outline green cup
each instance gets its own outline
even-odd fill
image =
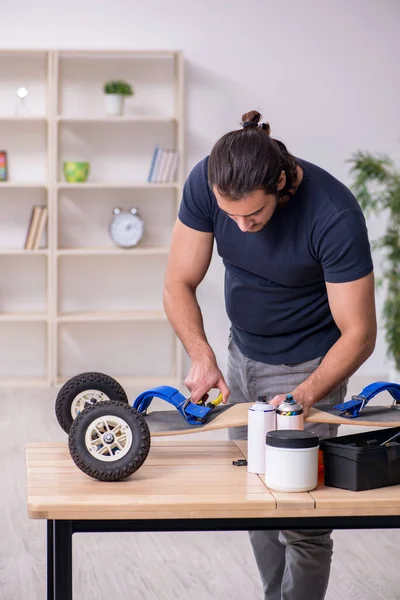
[[[66,161],[63,163],[64,175],[67,182],[76,183],[80,183],[86,181],[89,174],[89,162],[84,162]]]

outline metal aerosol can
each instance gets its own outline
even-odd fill
[[[303,430],[304,428],[303,408],[294,400],[292,394],[288,394],[284,402],[279,405],[276,410],[277,428],[278,430],[287,429],[292,429]]]
[[[248,414],[248,456],[247,458],[248,472],[252,473],[263,474],[265,471],[265,450],[266,434],[270,431],[276,429],[276,416],[275,407],[269,404],[265,396],[259,396],[255,404],[249,407]]]

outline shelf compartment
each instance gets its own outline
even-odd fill
[[[46,190],[39,188],[29,190],[25,188],[18,189],[10,188],[6,188],[0,194],[0,204],[2,215],[0,222],[0,254],[5,254],[26,255],[30,254],[35,255],[46,253],[46,240],[47,228],[41,239],[41,246],[36,250],[25,250],[24,247],[30,223],[33,205],[47,205],[47,195]]]
[[[158,310],[162,309],[163,283],[167,256],[136,256],[132,253],[126,256],[104,256],[100,262],[96,256],[80,256],[78,261],[75,256],[65,256],[59,265],[58,273],[60,294],[58,310],[58,314],[89,312],[126,312],[148,310]]]
[[[134,52],[95,53],[87,52],[67,53],[63,51],[59,55],[60,95],[58,110],[58,114],[64,117],[105,117],[105,105],[103,89],[105,82],[115,78],[115,73],[118,73],[118,79],[124,79],[132,85],[134,92],[133,97],[128,97],[125,101],[125,116],[139,116],[156,115],[162,117],[175,117],[175,62],[177,53],[173,51],[169,52],[144,53]]]
[[[137,310],[135,311],[91,311],[93,312],[85,311],[60,314],[57,319],[59,323],[64,323],[68,322],[72,323],[85,322],[121,322],[140,321],[149,322],[166,321],[167,319],[164,310]]]
[[[9,313],[13,314],[18,313],[43,313],[47,311],[47,270],[48,264],[47,257],[39,255],[28,256],[28,251],[22,255],[9,255],[11,256],[0,255],[0,271],[3,283],[0,298],[0,311],[4,314]]]
[[[147,323],[139,321],[128,323],[124,322],[102,323],[95,322],[89,323],[59,323],[59,360],[57,377],[62,378],[69,377],[85,371],[96,371],[116,374],[117,378],[122,377],[140,378],[151,382],[156,380],[164,382],[175,377],[174,365],[175,361],[175,337],[169,323]]]
[[[117,196],[107,190],[88,190],[82,195],[76,189],[60,192],[59,202],[58,229],[58,244],[60,248],[101,247],[109,247],[110,251],[119,252],[112,242],[108,232],[108,227],[113,215],[113,209],[117,206],[122,209],[137,208],[144,221],[144,236],[136,247],[129,251],[131,255],[145,253],[158,255],[158,251],[154,252],[153,248],[169,247],[177,210],[176,194],[171,190],[120,190]]]
[[[6,322],[0,321],[0,380],[5,377],[8,381],[21,378],[26,378],[45,379],[47,374],[47,359],[48,345],[47,324],[38,322]],[[28,339],[32,343],[27,343]]]
[[[15,107],[17,99],[16,92],[17,88],[23,86],[27,88],[28,92],[28,96],[26,100],[26,104],[29,109],[26,119],[35,120],[43,120],[44,116],[48,114],[47,98],[48,88],[48,53],[44,51],[36,52],[30,50],[14,52],[2,51],[0,54],[0,70],[1,74],[0,89],[0,99],[1,113],[0,117],[4,120],[8,118],[11,120],[15,117]],[[1,143],[2,149],[5,149],[4,143]],[[22,120],[20,116],[16,118]]]
[[[133,132],[131,127],[116,127],[110,128],[107,122],[92,122],[83,120],[66,123],[59,131],[58,149],[59,155],[59,182],[64,181],[63,166],[64,161],[89,161],[90,167],[87,182],[96,181],[138,182],[142,184],[147,181],[150,170],[155,148],[158,145],[163,148],[177,149],[177,132],[173,120],[164,120],[159,122],[147,121],[137,121]]]
[[[41,184],[47,181],[47,131],[46,122],[41,120],[30,120],[25,123],[23,128],[17,128],[16,123],[12,120],[4,120],[1,124],[1,149],[7,151],[7,168],[9,181],[24,185]]]

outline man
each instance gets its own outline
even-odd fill
[[[292,156],[281,142],[271,138],[269,124],[259,124],[261,115],[253,110],[242,117],[242,128],[228,133],[218,140],[209,156],[196,165],[187,179],[172,241],[164,288],[164,306],[170,321],[191,359],[191,366],[185,382],[194,403],[214,387],[221,391],[225,402],[249,402],[265,394],[275,406],[290,392],[303,406],[305,416],[312,405],[324,399],[336,403],[344,400],[348,379],[373,352],[376,339],[376,326],[373,267],[365,220],[356,200],[347,187],[318,166]],[[266,600],[323,600],[328,584],[332,552],[331,531],[250,531],[250,537],[263,585]],[[205,335],[201,311],[196,298],[196,289],[205,276],[211,259],[214,239],[225,266],[225,303],[231,326],[228,349],[227,383],[224,378]],[[313,426],[314,431],[324,437],[336,435],[335,427]],[[245,437],[246,430],[232,429],[230,437]]]

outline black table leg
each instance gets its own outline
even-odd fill
[[[52,520],[48,520],[47,523],[47,600],[54,600],[54,547],[53,542],[54,528]]]
[[[54,556],[53,567],[54,596],[50,596],[51,600],[72,600],[72,523],[68,520],[54,520],[53,553]]]

